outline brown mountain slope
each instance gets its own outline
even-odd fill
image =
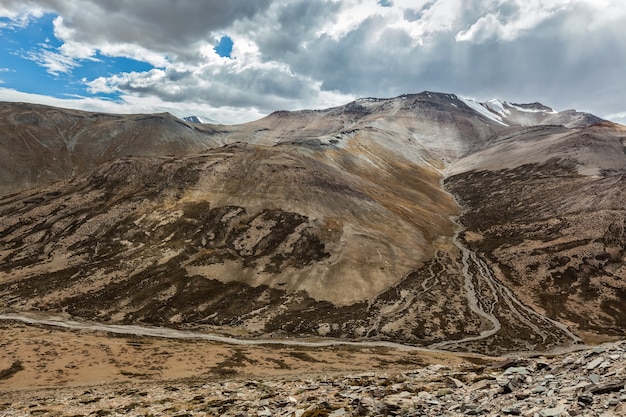
[[[198,127],[180,120],[169,114],[133,115],[115,115],[85,112],[24,103],[0,103],[0,195],[69,178],[79,174],[89,172],[102,163],[120,157],[132,155],[162,156],[169,155],[181,155],[200,151],[219,145],[207,133],[214,133],[209,126]]]
[[[403,332],[406,339],[444,340],[450,331],[460,335],[480,325],[465,305],[459,278],[434,275],[454,250],[449,240],[454,226],[448,218],[457,209],[450,196],[439,189],[439,176],[422,168],[393,164],[360,177],[357,162],[354,174],[342,173],[335,165],[292,151],[237,144],[199,156],[179,159],[127,158],[106,165],[87,177],[2,199],[0,294],[5,307],[22,310],[62,311],[84,318],[127,323],[140,322],[163,325],[237,325],[254,334],[281,331],[293,333],[345,336],[363,336],[381,331],[380,311],[405,299],[407,303],[420,294],[427,302],[413,306],[413,320],[406,326],[389,326],[388,334]],[[425,293],[427,280],[451,280],[450,285]],[[407,276],[424,264],[423,271],[408,278],[420,286],[399,290],[407,285]],[[430,325],[439,315],[447,323],[445,329]]]
[[[278,112],[256,122],[237,126],[199,126],[194,130],[171,116],[159,115],[155,118],[106,116],[103,125],[142,129],[134,136],[104,134],[106,141],[123,144],[110,158],[146,148],[144,155],[113,159],[63,181],[0,198],[0,309],[14,312],[47,311],[95,321],[205,329],[248,335],[372,338],[492,353],[521,349],[542,349],[578,340],[575,334],[590,331],[604,337],[624,335],[622,278],[624,261],[619,219],[623,214],[624,130],[611,124],[589,125],[597,120],[577,113],[556,115],[576,127],[546,125],[526,126],[496,120],[489,109],[448,94],[424,93],[385,100],[367,99],[323,111]],[[571,284],[580,279],[598,323],[584,326],[578,294],[548,308],[557,271]],[[15,122],[14,131],[35,133],[34,126]],[[550,262],[562,255],[570,259],[553,269]],[[602,253],[586,254],[601,243],[607,240]],[[586,274],[587,266],[612,273]],[[581,252],[571,243],[582,239]],[[555,120],[552,112],[540,120]],[[459,215],[466,232],[454,220]]]
[[[606,124],[573,131],[557,127],[535,129],[531,138],[528,132],[506,138],[480,152],[462,159],[450,168],[453,174],[445,184],[463,203],[464,211],[460,221],[467,227],[462,240],[471,250],[484,258],[497,279],[508,287],[527,305],[582,332],[624,336],[626,317],[626,127]]]

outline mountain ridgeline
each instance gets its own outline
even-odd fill
[[[252,123],[230,126],[193,123],[168,115],[107,115],[18,103],[0,103],[0,310],[7,312],[41,312],[112,324],[142,324],[255,337],[324,337],[390,341],[439,348],[492,354],[520,350],[542,350],[574,343],[625,338],[626,330],[626,127],[571,110],[560,113],[539,103],[476,102],[448,94],[425,92],[388,99],[365,98],[329,110],[279,111]]]

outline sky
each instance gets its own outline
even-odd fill
[[[255,120],[277,110],[321,109],[344,104],[360,97],[390,97],[427,90],[454,94],[483,101],[495,98],[517,103],[540,102],[557,110],[578,109],[626,125],[626,5],[620,0],[159,0],[0,0],[0,101],[23,101],[85,110],[118,113],[150,113],[167,111],[179,117],[194,115],[228,125]]]

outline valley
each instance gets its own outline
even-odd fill
[[[245,378],[276,377],[292,377],[305,368],[312,375],[368,371],[373,361],[389,372],[401,372],[408,365],[474,366],[521,355],[564,354],[626,337],[626,306],[626,128],[585,113],[556,111],[537,103],[475,102],[449,94],[426,92],[387,99],[364,98],[337,108],[273,113],[258,121],[234,126],[195,124],[167,115],[104,115],[4,102],[0,115],[3,128],[0,209],[0,324],[8,353],[2,357],[7,377],[0,381],[9,390],[25,389],[37,382],[46,387],[212,378]],[[132,359],[145,344],[171,353],[140,365]],[[43,359],[35,340],[54,340],[54,360]],[[83,353],[61,348],[63,339],[71,340]],[[218,365],[226,357],[237,357],[240,365]],[[73,355],[84,359],[70,367]]]

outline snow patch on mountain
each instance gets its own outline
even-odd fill
[[[515,103],[505,103],[510,107],[522,112],[539,113],[554,114],[559,113],[552,108],[539,103],[519,104]]]
[[[495,122],[508,127],[509,125],[503,122],[501,116],[493,111],[492,111],[484,104],[471,99],[467,98],[460,97],[460,100],[469,107],[478,113],[487,118]]]
[[[188,117],[183,117],[182,119],[190,123],[195,123],[200,124],[205,123],[197,116],[186,116]]]
[[[505,117],[511,113],[509,109],[507,107],[508,103],[507,102],[503,102],[497,99],[493,99],[482,104],[490,110],[499,114],[504,117]]]

